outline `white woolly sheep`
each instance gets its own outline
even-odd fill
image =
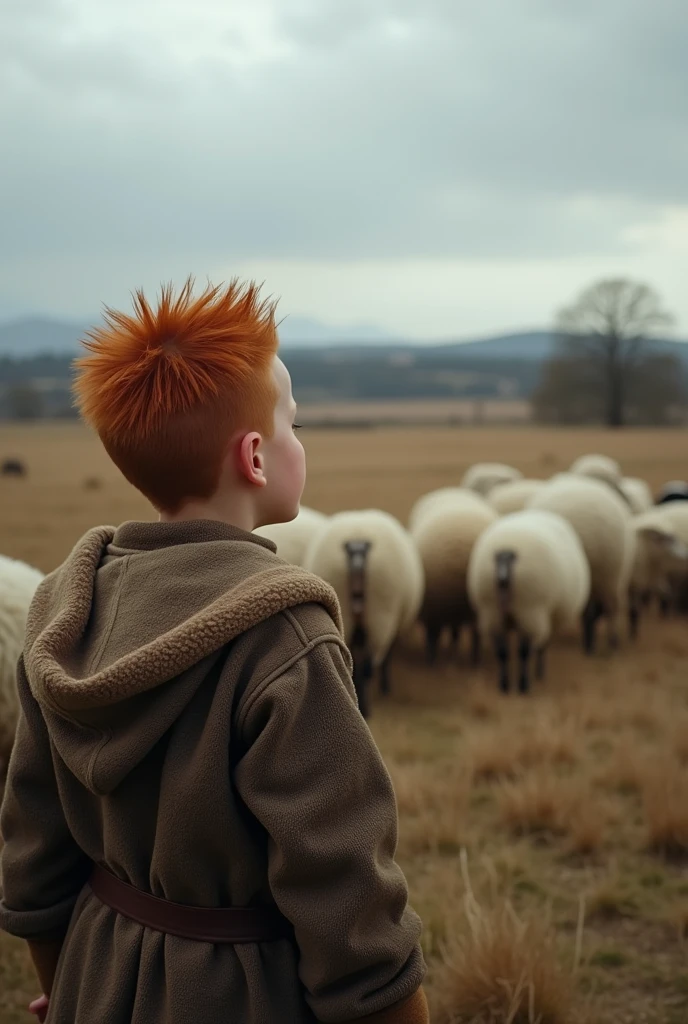
[[[545,485],[546,481],[535,479],[524,478],[497,485],[491,490],[487,500],[491,507],[501,516],[520,511],[526,507],[528,501]]]
[[[628,588],[635,551],[635,536],[631,526],[632,517],[628,506],[613,489],[597,479],[571,474],[563,474],[553,479],[530,500],[528,507],[557,513],[569,521],[578,534],[589,562],[591,573],[591,595],[583,616],[584,650],[590,655],[594,651],[596,621],[602,615],[608,619],[610,645],[615,648],[618,644],[620,629],[628,599]]]
[[[680,538],[663,507],[634,517],[631,522],[636,538],[635,553],[629,587],[629,631],[632,639],[637,636],[641,608],[649,603],[653,597],[658,597],[663,607],[670,600],[672,591],[688,573],[688,536],[685,542]]]
[[[654,504],[653,496],[649,486],[646,481],[640,478],[632,477],[623,477],[620,482],[619,486],[631,509],[634,514],[639,515],[648,511],[653,508]]]
[[[660,602],[660,606],[663,614],[667,614],[673,605],[678,610],[685,610],[688,602],[688,572],[683,564],[677,562],[668,574],[668,592],[663,595]],[[655,507],[656,512],[684,545],[688,545],[688,501],[671,501]]]
[[[14,739],[19,710],[16,686],[16,668],[23,648],[27,614],[36,589],[43,578],[42,572],[23,562],[0,555],[0,783],[4,777]]]
[[[675,502],[688,501],[688,482],[681,480],[672,480],[665,483],[661,488],[657,496],[655,503],[657,506]]]
[[[461,482],[461,486],[475,491],[483,496],[487,496],[493,488],[499,484],[522,478],[523,474],[515,468],[501,463],[486,463],[473,464],[465,473]]]
[[[622,478],[621,469],[617,461],[607,456],[599,454],[587,454],[575,459],[570,468],[572,474],[590,477],[614,485],[619,485]]]
[[[440,488],[429,492],[423,495],[414,503],[408,518],[408,528],[412,531],[422,518],[441,505],[458,502],[464,507],[468,502],[477,507],[485,507],[486,500],[474,491],[467,488],[453,486]]]
[[[688,544],[688,502],[676,501],[678,502],[671,502],[655,507],[655,513],[663,521],[669,523],[674,531],[681,541]]]
[[[381,692],[389,693],[389,655],[395,640],[413,625],[418,615],[423,595],[423,570],[419,556],[409,534],[397,519],[382,510],[370,509],[341,512],[331,516],[308,547],[304,561],[305,568],[328,582],[335,589],[341,605],[345,635],[354,661],[354,681],[362,714],[368,715],[368,682],[375,670],[379,672]]]
[[[484,641],[493,641],[500,666],[499,686],[502,692],[508,692],[510,683],[508,635],[513,628],[519,635],[519,689],[523,694],[529,690],[531,654],[535,654],[537,679],[544,676],[544,653],[552,633],[576,625],[590,596],[590,569],[581,541],[569,522],[552,512],[528,509],[502,517],[488,527],[476,541],[469,561],[467,583],[469,598],[476,613],[480,633]]]
[[[306,506],[301,507],[295,519],[288,522],[269,525],[256,528],[254,533],[276,543],[278,556],[288,562],[302,567],[307,548],[314,538],[327,522],[328,517],[321,513]]]
[[[429,663],[434,663],[444,630],[449,627],[453,643],[458,644],[462,627],[466,624],[472,628],[472,660],[475,665],[479,657],[479,640],[473,611],[469,601],[466,586],[466,576],[469,559],[474,543],[483,531],[497,519],[497,513],[484,501],[476,501],[472,495],[461,498],[456,495],[444,501],[439,501],[414,522],[411,533],[421,558],[425,576],[425,591],[420,616],[426,632],[426,646]]]

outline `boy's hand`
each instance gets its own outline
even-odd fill
[[[30,1012],[36,1016],[39,1022],[44,1022],[46,1019],[49,1003],[48,998],[44,995],[42,995],[31,1002],[28,1008]]]

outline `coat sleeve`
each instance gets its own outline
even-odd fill
[[[269,884],[277,906],[293,925],[299,952],[299,973],[309,1005],[318,1021],[336,1024],[377,1014],[411,998],[421,985],[425,967],[419,943],[421,924],[407,902],[406,880],[394,859],[397,839],[397,810],[391,781],[370,732],[355,703],[348,665],[340,645],[330,641],[312,646],[285,671],[247,697],[238,720],[246,751],[235,768],[235,784],[244,802],[268,833]]]
[[[90,862],[75,842],[66,824],[55,777],[49,737],[41,711],[30,690],[22,659],[19,664],[17,678],[20,712],[15,741],[10,761],[0,819],[0,833],[4,844],[0,852],[0,928],[23,939],[40,940],[55,936],[66,930],[78,895],[88,877]]]

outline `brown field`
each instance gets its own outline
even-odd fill
[[[409,879],[413,902],[422,916],[433,1021],[442,1024],[684,1024],[688,1019],[688,635],[685,619],[660,622],[654,612],[643,622],[640,642],[616,655],[584,659],[574,638],[560,639],[551,653],[547,680],[528,697],[499,698],[491,661],[475,672],[446,653],[436,671],[424,666],[420,636],[406,639],[393,662],[392,697],[375,703],[370,724],[394,779],[400,814],[399,859]],[[685,432],[647,430],[609,433],[598,430],[556,431],[524,427],[462,428],[410,427],[303,431],[310,464],[305,502],[328,512],[347,507],[380,506],[404,519],[416,497],[431,488],[457,482],[470,462],[489,459],[511,462],[531,476],[548,476],[585,451],[602,451],[619,458],[627,474],[644,476],[654,488],[672,477],[688,478],[688,446]],[[0,454],[25,457],[31,471],[27,480],[0,480],[0,550],[51,571],[90,525],[152,517],[144,501],[124,483],[85,429],[66,425],[0,429]],[[3,936],[0,940],[0,1023],[13,1024],[28,1019],[22,1008],[37,989],[22,944]]]
[[[299,420],[305,424],[331,425],[396,424],[412,425],[416,424],[449,425],[484,423],[524,423],[530,420],[531,412],[530,403],[526,401],[501,399],[405,400],[314,403],[299,406]]]

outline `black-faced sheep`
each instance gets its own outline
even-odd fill
[[[583,547],[573,527],[562,517],[551,512],[529,509],[504,516],[489,526],[476,541],[469,561],[467,583],[469,598],[477,616],[480,633],[485,642],[493,641],[499,663],[499,686],[504,693],[510,688],[508,635],[514,630],[519,638],[518,652],[520,665],[519,690],[526,693],[530,685],[531,657],[535,655],[536,677],[541,678],[544,673],[544,652],[552,633],[577,624],[590,595],[590,570]]]
[[[632,639],[637,636],[641,610],[656,597],[663,607],[671,600],[674,590],[680,589],[681,581],[688,578],[688,528],[684,541],[677,531],[665,507],[660,507],[632,518],[632,526],[636,537],[635,552],[629,588],[629,632]],[[688,527],[688,511],[685,522]]]
[[[594,652],[597,620],[603,615],[608,619],[610,645],[615,648],[618,644],[622,624],[628,601],[628,590],[635,552],[635,536],[631,524],[632,515],[628,506],[612,488],[600,480],[572,474],[560,474],[552,480],[531,499],[528,507],[554,512],[568,520],[578,534],[589,562],[591,574],[591,595],[583,615],[583,631],[584,649],[589,655]]]
[[[426,634],[426,646],[429,663],[434,663],[443,632],[448,628],[451,632],[452,641],[457,644],[462,626],[470,626],[472,630],[472,659],[475,664],[479,657],[479,640],[475,623],[475,616],[469,601],[466,586],[466,577],[469,559],[473,546],[480,534],[497,518],[497,514],[487,503],[473,494],[463,492],[449,495],[430,503],[414,518],[411,533],[421,558],[425,576],[425,592],[420,615]]]
[[[382,693],[389,692],[389,655],[395,640],[415,623],[423,596],[423,570],[420,559],[409,534],[394,517],[383,511],[373,509],[341,512],[331,516],[308,547],[304,559],[304,567],[330,584],[336,592],[341,605],[345,636],[354,660],[354,682],[361,711],[366,718],[369,711],[369,682],[374,672],[379,671]]]

